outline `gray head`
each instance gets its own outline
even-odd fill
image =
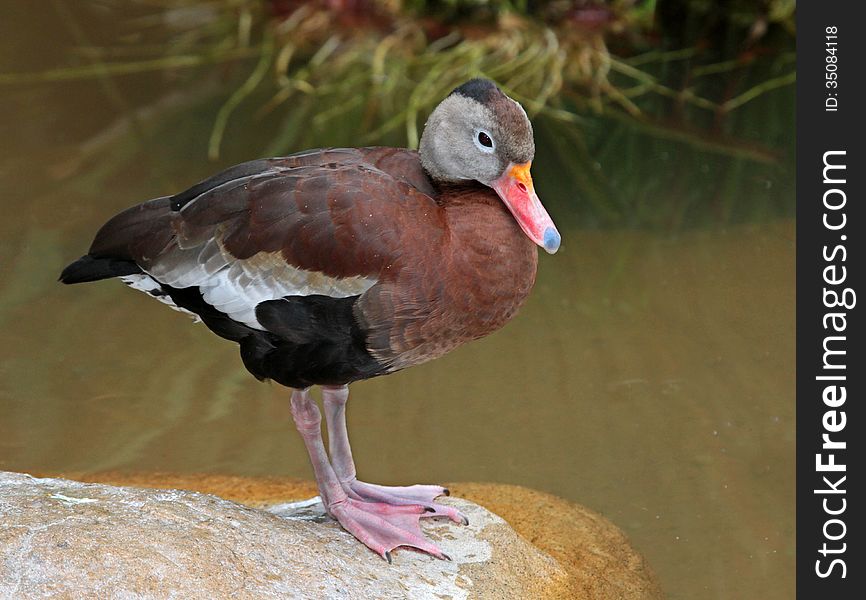
[[[535,148],[531,123],[521,105],[504,94],[493,82],[483,79],[473,79],[458,87],[435,108],[428,119],[421,138],[419,151],[422,165],[433,180],[440,183],[455,183],[463,181],[476,181],[494,189],[528,237],[552,254],[559,248],[560,236],[535,192],[529,170],[535,153]]]
[[[457,88],[438,105],[428,119],[420,143],[420,155],[423,166],[436,182],[454,182],[474,180],[487,185],[499,177],[510,163],[523,164],[531,162],[534,156],[535,148],[531,123],[521,105],[507,96],[491,81],[483,79],[472,79]]]

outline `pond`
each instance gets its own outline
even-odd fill
[[[630,189],[647,190],[640,203],[643,214],[665,211],[696,190],[692,184],[669,185],[676,164],[698,160],[697,189],[716,191],[711,216],[661,218],[613,223],[587,208],[586,184],[562,166],[562,140],[540,126],[535,182],[562,234],[564,246],[556,256],[541,255],[536,288],[518,317],[504,329],[432,363],[353,386],[347,415],[360,477],[379,483],[482,481],[515,483],[547,491],[597,510],[622,528],[656,571],[671,598],[790,598],[794,587],[794,222],[790,164],[759,169],[714,152],[698,153],[683,143],[647,141],[647,132],[625,127],[604,144],[605,160],[586,167],[614,178],[629,176],[618,157],[643,157]],[[119,106],[142,107],[183,97],[178,83],[146,74],[112,79],[110,85],[87,80],[2,88],[0,130],[6,140],[0,150],[0,340],[0,469],[29,472],[164,471],[310,477],[308,460],[290,417],[287,389],[256,382],[243,368],[234,345],[116,281],[67,288],[55,282],[61,268],[86,250],[96,228],[117,211],[147,198],[179,190],[227,163],[257,156],[261,130],[231,131],[231,148],[217,165],[205,155],[214,106],[198,102],[179,109],[173,124],[133,139],[151,123],[117,121]],[[55,13],[34,11],[2,44],[20,60],[0,71],[48,68],[55,57],[39,40],[49,36],[71,46]],[[597,153],[606,124],[589,115],[588,153]],[[744,179],[756,195],[744,203],[742,186],[729,184],[732,177]]]

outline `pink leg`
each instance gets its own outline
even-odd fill
[[[324,446],[321,434],[321,417],[319,409],[314,400],[310,398],[308,389],[293,391],[291,399],[291,410],[297,429],[301,435],[307,450],[313,469],[315,477],[323,503],[329,512],[332,504],[345,502],[346,495],[329,461]]]
[[[399,546],[408,546],[417,548],[439,558],[448,558],[439,548],[425,538],[418,523],[420,516],[428,510],[421,505],[403,505],[397,506],[382,502],[374,502],[348,497],[328,459],[321,433],[321,415],[315,402],[306,389],[292,391],[291,407],[296,426],[307,449],[321,496],[327,512],[339,522],[342,527],[379,555],[391,562],[390,551]]]
[[[395,506],[420,505],[428,509],[424,517],[445,516],[458,523],[468,524],[468,519],[456,509],[432,502],[437,496],[450,494],[447,489],[437,485],[385,486],[370,484],[358,481],[347,432],[345,411],[348,398],[348,386],[331,387],[323,385],[323,402],[328,429],[331,460],[335,473],[347,495],[352,498],[384,503]]]

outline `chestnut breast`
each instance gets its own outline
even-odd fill
[[[358,317],[368,325],[368,347],[377,359],[389,365],[389,370],[393,371],[434,359],[464,343],[487,335],[500,328],[514,316],[527,297],[535,281],[537,258],[536,246],[527,238],[493,191],[478,185],[445,188],[438,198],[445,231],[438,248],[406,243],[399,271],[370,290],[359,300]]]

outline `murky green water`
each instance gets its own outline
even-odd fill
[[[563,231],[563,250],[554,257],[542,256],[536,290],[518,318],[501,331],[433,363],[353,386],[348,418],[361,477],[383,483],[473,480],[518,483],[557,494],[598,510],[623,528],[656,570],[671,598],[790,598],[793,594],[794,542],[794,225],[790,220],[764,217],[740,224],[654,232],[639,228],[590,230],[576,216],[584,199],[560,170],[536,164],[536,185]],[[115,124],[122,105],[141,106],[184,92],[173,80],[148,75],[115,79],[110,92],[91,82],[0,88],[0,207],[0,468],[23,471],[149,470],[309,476],[307,458],[290,419],[286,389],[258,383],[244,371],[235,346],[116,281],[67,288],[54,282],[62,266],[85,251],[97,227],[116,211],[146,198],[180,189],[217,168],[203,156],[213,112],[190,110],[181,122],[131,144],[136,127]],[[15,70],[51,66],[53,58],[38,41],[65,32],[48,10],[21,21],[22,33],[5,38],[4,59],[16,54]],[[240,136],[225,162],[253,157],[261,142]],[[705,184],[722,188],[732,175],[708,156]],[[648,181],[644,206],[665,206],[673,192]],[[781,184],[751,202],[778,202]],[[115,171],[105,165],[128,160]],[[617,144],[635,143],[625,135]]]

